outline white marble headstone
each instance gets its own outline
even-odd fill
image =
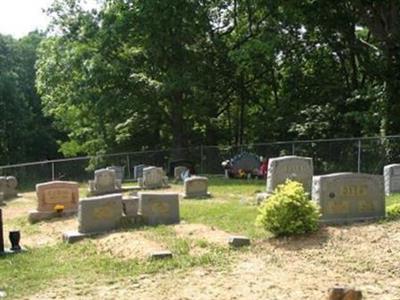
[[[384,166],[384,173],[385,191],[385,195],[389,195],[393,193],[400,193],[400,164],[393,164],[389,165]]]

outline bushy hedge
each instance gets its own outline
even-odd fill
[[[259,210],[259,214],[257,217],[256,224],[262,226],[268,231],[272,233],[276,236],[284,236],[298,234],[302,234],[315,231],[318,229],[318,222],[320,215],[318,206],[310,200],[301,183],[295,181],[287,180],[285,184],[279,185],[275,190],[273,195],[269,197]]]
[[[387,207],[387,219],[391,220],[400,219],[400,203],[396,203]]]

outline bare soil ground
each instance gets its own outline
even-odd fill
[[[72,281],[67,278],[60,284],[55,283],[48,289],[24,299],[197,299],[324,299],[328,289],[336,285],[355,287],[363,292],[365,299],[400,299],[400,221],[387,223],[375,224],[361,223],[350,226],[324,227],[314,235],[294,238],[261,240],[253,241],[251,247],[246,251],[233,252],[234,262],[229,268],[207,267],[197,267],[184,271],[178,270],[150,275],[143,275],[138,278],[126,278],[114,280],[101,278],[94,284]],[[93,240],[98,250],[121,259],[136,257],[142,259],[152,250],[161,250],[165,246],[146,237],[145,232],[135,231],[133,232],[121,232],[103,236]],[[64,220],[57,220],[38,224],[33,234],[23,238],[23,243],[33,248],[58,242],[63,230],[76,228],[75,218]],[[177,236],[195,240],[203,240],[221,246],[225,245],[229,233],[200,224],[181,224],[173,227]],[[5,220],[27,216],[27,212],[35,206],[30,194],[4,207]]]

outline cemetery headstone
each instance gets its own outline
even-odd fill
[[[400,193],[400,164],[393,164],[389,165],[384,166],[384,174],[385,194],[389,195],[393,193]]]
[[[314,177],[313,182],[313,187],[312,198],[320,205],[322,214],[321,221],[329,223],[339,223],[380,218],[385,216],[385,206],[384,183],[383,176],[358,173],[335,173],[333,174],[324,175]]]
[[[180,176],[185,172],[187,172],[185,171],[189,169],[185,166],[178,166],[174,168],[174,176],[175,180],[181,180],[182,177]]]
[[[9,176],[5,177],[6,176],[1,176],[0,179],[0,193],[3,193],[3,198],[5,199],[12,198],[17,196],[17,191],[16,189],[18,185],[18,183],[17,179],[13,176]]]
[[[141,165],[136,165],[134,168],[134,179],[137,180],[138,180],[138,179],[143,177],[143,169],[147,166],[143,164],[139,164]]]
[[[118,228],[121,222],[123,211],[122,198],[122,194],[111,194],[107,195],[97,196],[83,199],[79,202],[78,213],[78,231],[72,231],[64,232],[62,239],[68,243],[73,243],[92,235],[94,235]]]
[[[125,167],[123,166],[110,166],[106,168],[109,170],[114,170],[116,175],[116,179],[121,181],[121,183],[124,179],[124,175]]]
[[[184,184],[184,196],[185,198],[204,197],[209,197],[210,195],[208,192],[208,178],[204,177],[196,176],[195,176],[185,179]]]
[[[34,222],[59,216],[68,216],[76,213],[78,209],[79,197],[79,185],[77,182],[57,181],[52,181],[50,182],[42,183],[36,185],[37,207],[36,211],[31,211],[28,218],[31,223]]]
[[[162,168],[156,167],[148,167],[143,169],[143,177],[138,180],[140,188],[151,189],[155,189],[165,187],[167,186],[167,178]]]
[[[122,182],[116,178],[116,174],[114,170],[106,169],[100,169],[95,171],[95,176],[94,180],[89,180],[89,193],[92,195],[100,195],[110,193],[120,192],[122,188],[121,186]]]
[[[176,193],[164,193],[142,192],[138,192],[139,200],[139,207],[138,212],[141,217],[145,223],[149,225],[166,224],[174,224],[180,222],[179,207],[179,195]]]
[[[117,228],[121,219],[123,210],[122,203],[122,194],[111,194],[109,195],[105,195],[83,199],[79,202],[78,219],[79,224],[78,231],[81,233],[97,233],[112,230]]]
[[[283,156],[269,159],[267,181],[267,195],[272,194],[275,188],[279,185],[285,183],[287,179],[289,179],[300,182],[303,186],[305,191],[306,192],[311,194],[312,183],[313,173],[313,163],[312,158],[296,156]]]
[[[139,198],[139,197],[134,196],[130,196],[122,199],[123,207],[123,211],[125,215],[125,216],[132,217],[136,217],[138,216]]]

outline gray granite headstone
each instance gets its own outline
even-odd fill
[[[128,196],[130,197],[123,198],[122,202],[123,204],[123,210],[125,215],[129,217],[135,217],[138,215],[139,199],[138,197],[134,196]]]
[[[136,165],[134,168],[134,179],[136,179],[137,181],[137,179],[142,177],[143,175],[143,169],[147,166],[143,164],[139,164],[141,165]]]
[[[139,200],[139,215],[141,215],[145,223],[150,225],[163,224],[172,224],[180,222],[179,207],[179,195],[176,193],[162,193],[142,192],[138,192]]]
[[[389,165],[384,166],[384,173],[385,191],[385,195],[389,195],[393,193],[400,193],[400,164],[393,164]]]
[[[100,169],[95,171],[95,176],[94,180],[90,180],[89,183],[89,192],[94,195],[98,195],[117,192],[121,190],[121,180],[117,179],[116,176],[115,170],[109,169]]]
[[[119,226],[122,216],[123,209],[122,204],[122,194],[111,194],[109,195],[105,195],[83,199],[79,202],[78,217],[79,224],[78,231],[81,233],[97,233],[112,230]]]
[[[5,199],[15,197],[17,196],[17,191],[16,189],[18,185],[18,183],[17,179],[13,176],[9,176],[5,177],[6,176],[1,176],[0,179],[0,193],[3,193],[3,196]]]
[[[333,174],[324,175],[314,177],[313,182],[313,187],[312,198],[320,205],[322,215],[321,220],[330,223],[339,223],[351,221],[365,220],[379,218],[385,216],[385,206],[384,181],[383,176],[358,173],[335,173]]]
[[[267,194],[272,194],[275,189],[278,185],[283,184],[289,179],[302,183],[305,191],[306,192],[311,194],[312,181],[313,173],[313,163],[312,158],[296,156],[282,156],[284,157],[270,158],[268,164],[267,187]]]
[[[209,196],[208,191],[208,178],[204,177],[197,176],[193,176],[186,179],[185,178],[184,185],[184,196],[185,198],[196,197],[205,197]]]
[[[147,167],[143,169],[143,176],[139,181],[139,185],[143,188],[150,189],[154,189],[161,188],[165,186],[166,186],[166,178],[165,173],[162,168],[158,167],[150,166],[152,167]]]
[[[109,170],[114,170],[115,172],[116,179],[120,180],[122,182],[124,179],[124,173],[125,167],[121,166],[110,166],[106,168]]]

